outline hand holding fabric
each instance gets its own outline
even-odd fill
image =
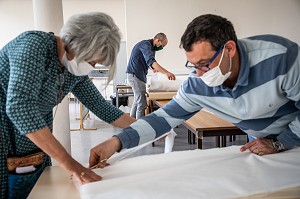
[[[106,162],[107,159],[113,155],[113,154],[121,149],[121,144],[120,140],[116,137],[112,137],[112,138],[94,147],[90,150],[89,165],[91,167],[95,167],[93,166],[97,165],[97,168],[103,168],[108,165]]]

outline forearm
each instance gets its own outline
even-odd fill
[[[64,164],[69,163],[75,161],[68,153],[65,149],[52,134],[49,129],[49,128],[46,127],[42,129],[32,133],[27,134],[26,136],[36,145],[46,153],[52,158],[62,167],[68,171],[71,172],[68,166]]]
[[[157,71],[167,75],[169,72],[169,71],[164,68],[156,62],[153,62],[152,67]]]
[[[132,117],[128,114],[123,114],[120,118],[113,122],[111,124],[117,127],[122,128],[128,127],[130,125],[134,122],[136,121],[136,119]]]

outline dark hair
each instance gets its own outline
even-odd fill
[[[199,41],[206,41],[210,42],[214,50],[216,50],[229,40],[233,40],[233,41],[237,42],[236,34],[233,26],[231,22],[224,18],[220,16],[210,14],[206,14],[195,18],[193,21],[189,23],[184,33],[181,38],[180,48],[183,47],[185,51],[190,52],[193,44]]]

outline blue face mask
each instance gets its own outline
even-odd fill
[[[163,46],[162,45],[158,46],[155,45],[154,47],[154,51],[158,51],[163,49]]]

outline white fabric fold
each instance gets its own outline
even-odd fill
[[[110,164],[114,164],[116,162],[132,156],[132,154],[134,154],[138,151],[147,146],[160,139],[165,138],[165,153],[171,152],[174,144],[174,141],[176,133],[172,130],[171,131],[153,140],[138,146],[133,148],[127,149],[122,150],[120,153],[116,153],[111,157],[109,158],[107,162]]]

